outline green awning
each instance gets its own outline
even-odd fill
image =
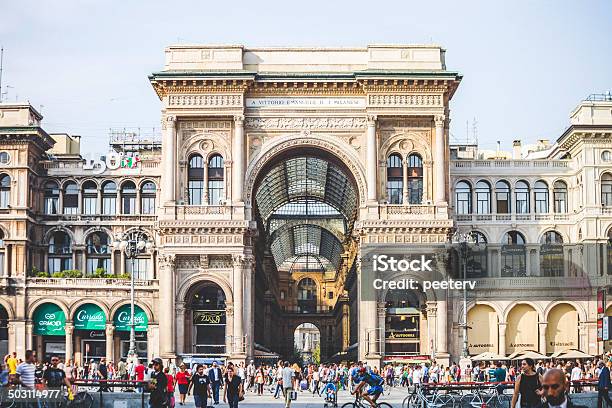
[[[80,306],[74,316],[74,328],[78,330],[105,330],[106,318],[104,311],[98,306],[94,304],[85,304]]]
[[[120,307],[116,312],[113,320],[116,331],[130,331],[130,321],[131,307],[129,303]],[[134,309],[134,313],[135,331],[139,332],[143,332],[147,330],[148,326],[148,318],[146,314],[142,308],[136,305],[135,305]]]
[[[33,316],[34,328],[34,334],[38,335],[55,336],[65,336],[65,326],[66,318],[65,314],[61,308],[55,304],[51,303],[44,303],[36,309]]]

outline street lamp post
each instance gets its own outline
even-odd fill
[[[458,231],[453,234],[451,238],[451,244],[459,246],[459,254],[461,261],[462,279],[467,282],[467,267],[468,245],[476,243],[475,238],[472,233],[461,233]],[[460,363],[463,373],[470,362],[469,358],[468,337],[467,306],[467,285],[463,284],[463,309],[462,318],[463,322],[459,325],[462,327],[463,335],[462,357]]]
[[[134,361],[136,357],[135,324],[135,278],[134,273],[135,259],[140,255],[151,249],[152,245],[143,231],[140,229],[129,234],[126,239],[122,240],[120,243],[120,249],[131,262],[130,285],[130,341],[128,354],[128,358],[130,361]]]

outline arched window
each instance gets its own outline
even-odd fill
[[[188,192],[189,196],[188,199],[189,205],[202,205],[204,192],[204,162],[202,156],[196,154],[191,157],[189,161],[188,178]]]
[[[156,206],[156,184],[150,181],[146,181],[141,188],[141,214],[154,214]]]
[[[72,247],[69,235],[63,231],[57,231],[53,232],[49,241],[48,252],[48,272],[50,273],[59,272],[72,269]]]
[[[135,183],[131,181],[128,181],[122,184],[121,190],[122,214],[136,214],[136,201],[137,191]]]
[[[509,214],[511,211],[510,188],[509,184],[505,181],[501,180],[496,183],[495,188],[497,214]]]
[[[408,158],[408,196],[410,204],[421,204],[423,196],[423,165],[421,156],[417,154],[411,154]]]
[[[59,213],[59,201],[60,191],[59,187],[57,183],[53,181],[49,181],[45,184],[44,191],[44,213],[50,215],[54,215]]]
[[[107,234],[103,232],[93,232],[86,238],[86,249],[87,253],[86,258],[86,274],[92,274],[101,270],[108,274],[112,273],[111,258],[111,251],[109,247],[110,240]]]
[[[10,204],[10,177],[7,175],[0,175],[0,208],[7,208]]]
[[[82,188],[83,190],[82,195],[83,193],[83,214],[90,215],[95,215],[97,212],[97,195],[98,189],[96,184],[92,181],[88,181],[84,183]]]
[[[547,231],[542,237],[540,241],[540,267],[543,276],[563,276],[564,267],[563,244],[562,236],[557,231]]]
[[[151,255],[147,250],[143,250],[138,254],[136,258],[132,259],[125,258],[125,265],[124,263],[125,272],[130,275],[133,273],[136,280],[149,280],[155,278],[154,269],[151,259]],[[134,231],[130,233],[124,238],[129,241],[131,240],[149,242],[150,240],[148,236],[144,232],[138,231]]]
[[[475,231],[471,232],[474,243],[469,245],[466,269],[467,269],[467,278],[479,278],[487,276],[487,242],[486,238],[482,233]]]
[[[554,201],[554,205],[555,213],[567,213],[568,209],[567,200],[567,195],[568,193],[567,188],[567,184],[563,181],[558,180],[554,184],[553,196]]]
[[[476,211],[477,214],[491,214],[491,187],[489,183],[481,180],[482,181],[477,182],[475,190],[476,196],[476,202],[477,206]]]
[[[103,184],[102,191],[102,213],[105,215],[116,215],[117,191],[117,187],[116,182],[108,181]]]
[[[539,179],[534,185],[534,189],[535,213],[550,213],[549,206],[549,191],[547,183]]]
[[[224,173],[224,161],[221,155],[216,154],[211,157],[208,162],[208,205],[219,205],[223,197]]]
[[[524,181],[518,181],[515,186],[516,206],[516,214],[527,214],[530,212],[529,185]]]
[[[607,256],[607,273],[608,275],[612,275],[612,227],[608,232]],[[579,232],[581,235],[581,230]]]
[[[609,172],[602,175],[601,184],[601,200],[603,206],[612,206],[612,176]]]
[[[502,277],[517,277],[526,276],[526,256],[525,239],[523,235],[516,231],[510,231],[505,234],[502,241],[501,256],[501,267],[502,265],[501,274]]]
[[[465,181],[461,181],[456,184],[455,194],[456,196],[456,210],[457,214],[471,214],[472,210],[472,193],[471,186]]]
[[[298,313],[317,313],[317,288],[316,284],[313,279],[309,278],[304,278],[299,282],[298,287]]]
[[[63,213],[73,215],[78,214],[78,196],[79,192],[77,184],[74,182],[68,182],[64,185],[63,196]]]
[[[389,204],[403,204],[403,165],[401,156],[397,154],[391,154],[387,160],[387,199]]]

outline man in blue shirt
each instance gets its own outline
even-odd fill
[[[610,372],[609,368],[605,365],[603,361],[599,361],[599,366],[601,369],[598,379],[598,398],[597,407],[602,408],[603,399],[608,406],[612,406],[612,401],[609,396],[609,390],[611,383],[610,376]]]
[[[350,394],[356,395],[354,394],[360,393],[361,397],[367,400],[373,408],[377,407],[376,406],[376,401],[383,392],[384,379],[378,375],[367,371],[366,367],[361,367],[358,373],[358,384],[354,391]],[[363,390],[364,386],[368,384],[368,390]]]

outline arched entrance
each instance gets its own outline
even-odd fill
[[[255,320],[265,322],[254,326],[255,348],[276,352],[288,359],[293,357],[293,346],[275,340],[274,327],[281,328],[284,337],[292,338],[294,323],[304,323],[304,314],[310,322],[324,331],[318,335],[323,353],[330,356],[349,348],[348,306],[350,289],[337,283],[355,280],[346,279],[354,268],[357,244],[351,235],[360,200],[359,190],[352,172],[345,163],[326,150],[304,146],[297,149],[284,151],[267,162],[258,173],[253,188],[253,212],[259,231],[255,247]]]
[[[398,358],[404,356],[419,355],[427,349],[427,322],[422,312],[424,305],[422,298],[416,291],[394,290],[389,290],[385,296],[385,306],[386,310],[385,319],[385,355],[387,359]]]
[[[106,356],[106,333],[105,333],[107,317],[105,311],[98,305],[91,303],[85,303],[78,307],[74,313],[72,318],[74,330],[73,336],[76,344],[74,347],[75,355],[81,354],[84,360],[82,361],[99,360]]]
[[[570,349],[579,349],[579,344],[578,323],[579,325],[578,313],[572,305],[565,303],[561,303],[553,307],[548,313],[546,333],[546,353],[554,353]]]
[[[538,312],[532,306],[525,304],[518,304],[512,308],[508,315],[506,331],[506,351],[509,355],[518,351],[535,350],[539,350],[538,333]]]
[[[207,356],[224,355],[226,352],[226,327],[227,323],[226,308],[226,296],[222,288],[215,283],[207,281],[198,284],[193,287],[187,295],[186,303],[185,332],[188,345],[187,350],[187,354]]]
[[[54,303],[44,303],[35,308],[32,319],[33,321],[33,332],[34,348],[37,352],[38,356],[44,361],[49,361],[51,356],[57,356],[63,359],[65,356],[65,331],[66,315],[63,309],[58,305]]]
[[[305,364],[309,364],[312,363],[317,364],[321,362],[321,347],[320,342],[321,338],[321,334],[317,326],[311,323],[302,323],[294,330],[294,350],[297,359]]]
[[[486,352],[499,353],[498,330],[498,319],[497,312],[490,305],[477,304],[468,311],[468,349],[470,355],[477,355]]]
[[[120,306],[115,312],[113,316],[114,335],[113,340],[115,350],[119,350],[119,358],[127,358],[130,349],[131,315],[131,305],[128,303]],[[134,309],[135,349],[137,355],[139,359],[146,359],[148,355],[148,325],[149,319],[147,314],[143,308],[135,304]]]

